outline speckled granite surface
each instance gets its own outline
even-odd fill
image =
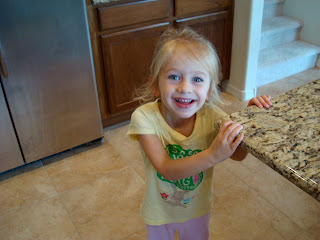
[[[245,149],[295,184],[315,198],[320,202],[320,79],[278,96],[272,100],[273,106],[268,109],[260,109],[255,106],[251,106],[238,112],[231,114],[230,118],[234,121],[241,123],[245,128],[241,131],[246,136],[241,144]]]

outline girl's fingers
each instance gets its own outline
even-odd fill
[[[220,132],[223,133],[224,133],[227,128],[232,124],[233,124],[233,121],[229,120],[227,121],[222,123],[220,128]]]
[[[241,133],[231,145],[232,150],[236,150],[236,149],[239,145],[243,139],[244,137],[243,133],[242,135]]]
[[[259,108],[266,107],[264,108],[269,108],[271,105],[271,103],[269,99],[265,96],[262,96],[257,98],[258,104],[256,104]]]
[[[223,123],[220,129],[220,134],[222,138],[226,140],[229,144],[233,143],[239,134],[243,127],[240,123],[235,122],[235,123],[229,120]]]
[[[260,107],[269,107],[267,103],[265,101],[263,97],[258,97],[258,100],[260,104]]]
[[[260,97],[264,97],[262,98],[269,100],[270,102],[271,97],[268,95],[263,95]]]
[[[239,134],[240,132],[243,128],[243,126],[238,123],[234,125],[233,128],[228,137],[228,142],[230,143],[234,142],[234,141]]]
[[[243,128],[243,126],[238,123],[234,123],[236,124],[231,125],[226,132],[227,135],[228,133],[227,141],[230,143],[234,142],[235,139]]]
[[[264,107],[263,106],[260,102],[261,102],[260,98],[262,97],[256,97],[252,99],[253,103],[253,105],[255,105],[259,107],[260,108]]]
[[[262,95],[264,96],[256,97],[252,98],[249,102],[248,106],[255,105],[260,108],[265,107],[265,108],[269,108],[272,104],[270,100],[272,98],[268,95]]]
[[[267,106],[264,107],[268,107],[266,108],[270,107],[272,104],[270,100],[272,98],[268,95],[266,95],[262,96],[263,99],[267,105]]]

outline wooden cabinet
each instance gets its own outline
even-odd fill
[[[137,28],[121,32],[103,35],[101,37],[101,42],[103,53],[104,68],[105,70],[108,100],[108,104],[111,114],[117,114],[132,110],[139,105],[138,101],[134,97],[134,90],[141,86],[147,80],[149,67],[150,66],[154,49],[159,37],[167,28],[168,24],[161,24],[150,27]]]
[[[134,90],[147,81],[150,63],[156,43],[163,32],[169,28],[176,28],[185,25],[189,26],[205,36],[213,43],[219,55],[222,67],[223,78],[227,79],[229,75],[231,48],[233,5],[233,0],[135,0],[122,0],[93,6],[91,0],[87,0],[87,4],[89,23],[95,67],[101,113],[104,127],[109,126],[122,121],[129,120],[132,113],[139,103],[134,97]]]
[[[177,27],[188,26],[195,30],[204,36],[210,41],[212,42],[218,54],[221,63],[222,73],[223,79],[229,79],[230,67],[231,43],[232,34],[230,25],[232,24],[230,15],[231,13],[227,11],[222,11],[224,12],[213,13],[199,16],[190,18],[181,19],[177,20]]]

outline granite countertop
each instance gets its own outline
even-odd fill
[[[229,117],[234,121],[241,123],[244,127],[242,133],[246,136],[240,145],[253,155],[288,179],[320,202],[320,79],[280,95],[272,99],[273,106],[268,109],[260,109],[255,106],[251,106],[238,112],[233,113]]]

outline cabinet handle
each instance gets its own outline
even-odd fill
[[[1,71],[4,77],[7,78],[8,76],[7,70],[5,64],[1,51],[0,49],[0,63]]]

